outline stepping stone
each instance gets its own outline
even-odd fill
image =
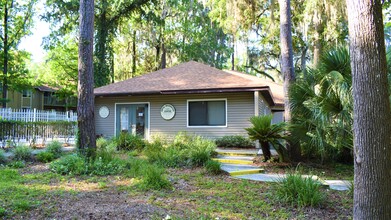
[[[330,189],[341,191],[350,190],[351,186],[351,182],[346,180],[324,180],[325,185],[327,185],[331,188]]]

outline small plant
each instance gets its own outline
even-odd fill
[[[96,145],[97,149],[105,148],[109,143],[109,141],[103,137],[99,137],[96,141]]]
[[[41,162],[46,163],[53,161],[55,158],[54,154],[51,152],[44,151],[39,153],[36,156],[37,160]]]
[[[201,166],[205,165],[206,162],[210,160],[213,152],[214,152],[215,148],[215,144],[213,141],[202,138],[198,136],[193,139],[191,143],[189,143],[189,156],[190,162],[192,166]]]
[[[217,147],[230,148],[234,147],[241,148],[254,148],[255,146],[254,142],[252,141],[248,138],[238,135],[233,135],[235,136],[225,136],[221,138],[215,140]]]
[[[0,208],[0,217],[6,217],[7,213],[5,208],[1,207]]]
[[[279,181],[275,186],[276,198],[280,201],[291,204],[296,205],[300,207],[311,206],[316,206],[322,203],[325,199],[324,194],[320,191],[321,185],[318,181],[313,179],[310,177],[303,177],[299,174],[289,174],[284,178]]]
[[[28,147],[23,145],[18,145],[14,150],[14,157],[16,160],[25,161],[29,161],[31,158],[32,154],[32,150]]]
[[[49,143],[46,148],[46,151],[51,153],[53,154],[55,158],[57,158],[61,157],[62,153],[63,153],[62,151],[62,147],[61,143],[57,141],[52,141],[54,142]]]
[[[118,150],[138,150],[140,151],[144,149],[146,145],[145,141],[140,137],[141,136],[131,134],[126,132],[122,132],[115,140],[117,147]]]
[[[70,154],[72,155],[67,155],[62,157],[58,160],[51,163],[49,167],[53,172],[64,175],[67,174],[72,174],[77,175],[86,174],[88,170],[88,167],[86,162],[84,158],[76,154]]]
[[[217,175],[222,173],[221,166],[220,162],[212,160],[210,160],[206,162],[205,167],[207,172],[211,174]]]
[[[21,168],[24,168],[26,166],[24,161],[13,161],[9,163],[8,162],[7,167],[18,169]]]
[[[8,161],[6,159],[4,150],[0,149],[0,165],[3,164],[4,164]]]

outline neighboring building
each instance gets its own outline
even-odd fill
[[[216,138],[228,135],[246,135],[244,128],[250,127],[249,117],[256,115],[262,115],[271,113],[275,115],[275,122],[283,120],[283,90],[281,85],[246,74],[233,71],[223,71],[192,61],[174,67],[161,70],[98,88],[94,89],[95,99],[95,112],[96,134],[111,137],[117,135],[121,132],[129,132],[143,136],[147,139],[155,135],[161,134],[172,138],[177,132],[184,131],[210,138]]]
[[[28,89],[21,91],[23,92],[9,90],[7,93],[7,98],[10,102],[7,102],[7,108],[20,109],[27,109],[48,110],[65,111],[72,110],[76,110],[76,100],[71,98],[70,98],[68,102],[66,100],[62,100],[56,97],[55,93],[57,89],[46,86],[37,86],[32,89]]]

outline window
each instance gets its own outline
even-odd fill
[[[188,126],[226,126],[226,100],[195,100],[193,101],[188,101]]]
[[[23,90],[22,97],[26,98],[27,97],[31,97],[32,95],[32,91],[30,90]]]

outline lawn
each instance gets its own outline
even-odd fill
[[[140,179],[133,177],[126,172],[120,175],[99,176],[91,175],[62,175],[51,172],[48,164],[34,162],[21,169],[0,168],[0,216],[5,219],[162,219],[170,216],[171,219],[324,219],[352,219],[352,195],[345,191],[332,191],[326,188],[321,189],[327,198],[324,203],[317,207],[308,207],[300,208],[293,205],[281,203],[275,199],[273,187],[273,183],[265,183],[234,179],[225,174],[217,175],[210,175],[202,168],[187,169],[183,168],[171,168],[166,170],[166,175],[172,185],[169,189],[157,190],[146,190],[139,186]]]

